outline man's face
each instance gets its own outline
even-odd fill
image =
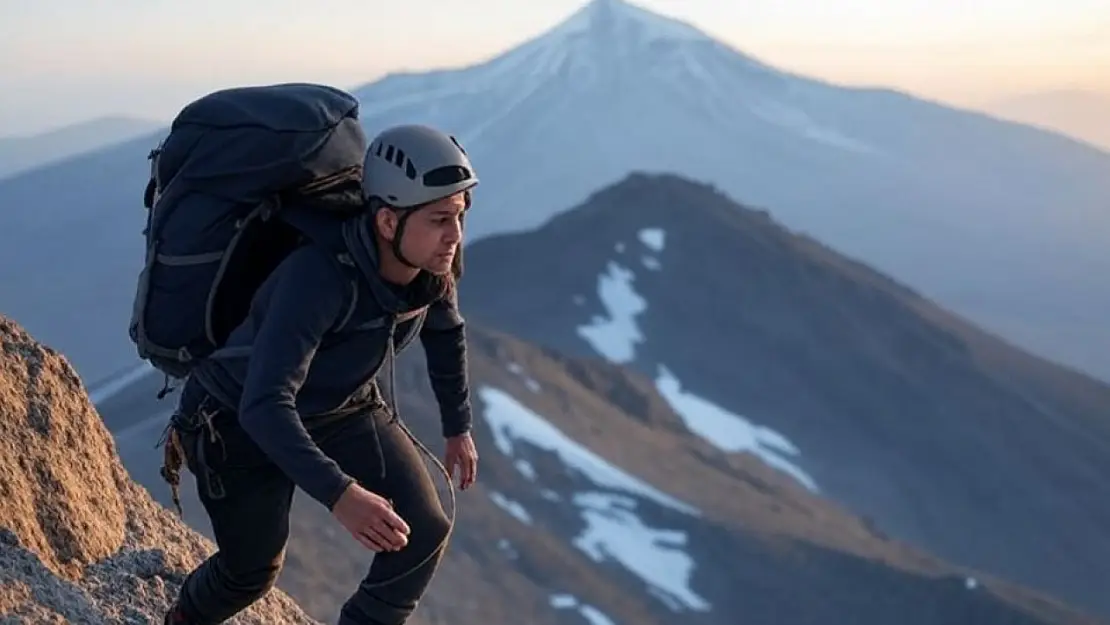
[[[461,192],[418,209],[407,218],[402,236],[401,247],[402,253],[407,260],[422,269],[436,275],[444,275],[450,272],[453,260],[462,239],[462,218],[466,205],[465,194]]]

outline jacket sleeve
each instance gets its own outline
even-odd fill
[[[239,409],[241,426],[270,458],[303,490],[330,510],[353,479],[345,474],[336,463],[322,452],[307,433],[296,407],[296,397],[307,375],[311,361],[325,332],[335,324],[343,308],[347,286],[326,259],[307,250],[294,253],[283,266],[279,267],[275,285],[253,344]]]
[[[437,301],[430,305],[420,336],[425,350],[428,372],[432,389],[440,408],[443,437],[450,437],[470,431],[472,424],[465,331],[465,324],[458,307],[456,289],[451,289],[450,295]]]

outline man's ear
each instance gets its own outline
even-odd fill
[[[374,215],[375,224],[379,234],[386,240],[392,242],[395,237],[399,219],[397,213],[386,207],[381,207]]]

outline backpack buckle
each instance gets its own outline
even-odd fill
[[[269,221],[274,214],[280,209],[282,203],[280,197],[275,195],[263,201],[263,202],[260,208],[259,217],[263,222]]]
[[[162,187],[159,175],[158,166],[160,157],[163,151],[163,144],[160,143],[148,153],[147,159],[151,161],[150,174],[147,186],[144,193],[144,205],[149,211],[156,204],[162,191]]]

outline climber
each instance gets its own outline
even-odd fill
[[[420,454],[427,451],[399,420],[392,381],[395,355],[418,336],[424,348],[431,385],[440,408],[445,461],[440,469],[464,491],[475,482],[478,456],[472,436],[463,321],[457,306],[457,281],[461,274],[462,221],[477,179],[467,155],[453,137],[426,126],[406,125],[386,129],[368,145],[362,180],[367,209],[339,226],[305,215],[299,228],[324,232],[333,227],[335,245],[345,251],[349,267],[336,262],[324,245],[303,245],[290,254],[258,290],[248,316],[219,350],[197,365],[185,383],[172,423],[171,439],[196,479],[198,494],[209,517],[218,550],[187,577],[166,624],[221,623],[257,601],[272,588],[283,565],[291,502],[296,486],[327,508],[352,537],[375,554],[367,576],[342,607],[339,625],[400,625],[406,621],[427,589],[442,558],[452,526]],[[387,376],[388,394],[378,385]]]

